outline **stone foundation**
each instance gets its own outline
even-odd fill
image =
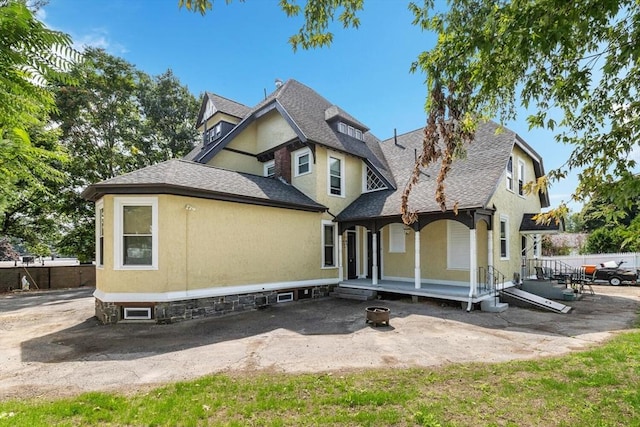
[[[220,296],[196,299],[151,303],[136,303],[122,302],[118,303],[104,302],[95,298],[95,315],[103,324],[116,323],[124,320],[124,307],[141,308],[151,307],[152,321],[163,324],[172,323],[185,320],[221,316],[228,314],[253,310],[271,305],[278,304],[278,294],[293,293],[293,300],[327,297],[336,285],[327,285],[304,288]]]

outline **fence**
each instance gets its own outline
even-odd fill
[[[640,253],[618,253],[614,254],[598,254],[576,255],[545,257],[541,257],[541,260],[560,261],[575,268],[585,265],[598,265],[607,261],[613,261],[618,262],[622,260],[625,261],[622,266],[624,268],[636,269],[640,268]]]
[[[22,284],[23,276],[28,280],[30,289],[58,289],[84,287],[95,287],[95,265],[75,265],[73,266],[28,266],[0,268],[0,292],[5,292],[15,289],[22,289]]]

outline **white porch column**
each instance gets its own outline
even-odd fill
[[[475,227],[474,229],[470,229],[470,297],[477,296],[477,254],[476,231]]]
[[[372,230],[372,284],[377,286],[378,282],[378,261],[377,252],[378,252],[377,248],[378,244],[377,239],[377,231]]]
[[[338,278],[340,282],[342,282],[344,277],[343,270],[343,238],[342,234],[338,234],[338,262],[339,274]]]
[[[487,253],[488,273],[488,277],[492,283],[493,281],[493,271],[492,269],[494,261],[493,244],[493,233],[490,228],[487,232]]]
[[[421,269],[420,260],[421,256],[420,249],[420,231],[416,229],[414,241],[415,245],[415,259],[414,263],[415,267],[414,274],[414,283],[416,289],[420,289],[421,285]]]

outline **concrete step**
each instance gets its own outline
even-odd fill
[[[354,292],[343,292],[347,288],[339,288],[339,287],[334,290],[335,291],[330,293],[330,296],[337,298],[356,300],[363,301],[367,301],[376,299],[377,295],[377,291],[359,290],[362,291],[367,291],[363,293]],[[352,291],[355,289],[350,289]]]
[[[508,307],[508,303],[498,302],[497,302],[493,299],[489,299],[491,300],[485,300],[481,302],[481,310],[483,311],[495,313],[500,313],[506,311]]]
[[[351,288],[339,286],[334,289],[335,293],[336,292],[344,294],[362,295],[369,296],[373,296],[373,297],[377,296],[377,291],[374,290],[364,289]]]

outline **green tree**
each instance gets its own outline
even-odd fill
[[[80,83],[75,86],[60,84],[57,90],[57,111],[53,116],[59,124],[62,135],[61,139],[71,158],[65,169],[68,177],[67,186],[60,192],[65,220],[58,248],[67,255],[76,255],[82,261],[92,260],[95,251],[94,218],[93,205],[80,198],[80,192],[90,184],[111,178],[124,173],[177,156],[181,156],[192,149],[196,135],[193,119],[197,113],[197,101],[170,71],[156,77],[151,77],[137,69],[131,64],[100,49],[88,48],[84,53],[84,61],[72,68],[71,74]]]
[[[608,196],[617,207],[628,208],[640,195],[640,180],[631,173],[636,163],[630,155],[639,145],[640,123],[638,96],[640,84],[640,3],[635,0],[585,0],[578,2],[562,0],[451,0],[444,11],[432,0],[420,2],[408,2],[415,18],[413,24],[438,35],[435,46],[419,54],[411,69],[425,73],[428,92],[426,107],[428,117],[423,148],[404,198],[405,220],[410,221],[414,217],[406,208],[412,186],[418,178],[420,166],[440,161],[437,198],[442,208],[455,208],[455,202],[447,201],[444,182],[452,161],[463,155],[467,144],[473,140],[473,131],[478,121],[490,118],[504,123],[516,119],[518,107],[522,106],[535,111],[526,118],[530,126],[555,130],[557,142],[571,145],[574,150],[565,164],[529,186],[531,190],[546,191],[549,183],[562,178],[571,170],[580,170],[580,184],[571,198],[581,202],[596,193]],[[304,15],[304,22],[298,33],[289,39],[293,47],[311,48],[327,46],[333,42],[333,36],[329,29],[335,18],[345,27],[359,27],[358,13],[364,6],[364,0],[308,0],[302,8],[293,0],[280,0],[279,5],[288,16]],[[178,0],[178,6],[203,13],[212,8],[213,0]],[[566,213],[566,206],[555,211],[556,217]],[[442,146],[435,145],[438,140],[445,142]]]
[[[44,147],[33,144],[29,136],[29,130],[34,127],[41,127],[48,122],[48,115],[54,108],[54,98],[49,86],[52,80],[71,82],[66,72],[69,66],[79,59],[78,54],[71,47],[71,41],[68,35],[48,29],[34,17],[23,1],[17,0],[0,0],[0,220],[15,190],[15,186],[24,183],[48,191],[41,178],[62,180],[63,176],[50,162],[64,159],[64,155],[57,146]]]

